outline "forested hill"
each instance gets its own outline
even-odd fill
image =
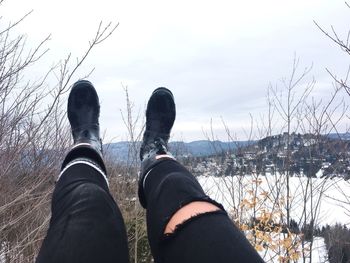
[[[235,141],[229,142],[202,140],[195,141],[187,143],[187,142],[174,141],[169,143],[170,151],[175,155],[199,157],[202,157],[214,155],[219,155],[223,152],[233,151],[239,149],[245,149],[249,148],[250,150],[255,149],[255,151],[264,149],[272,151],[279,150],[286,147],[288,138],[286,134],[281,134],[264,138],[260,140],[252,141]],[[128,141],[123,141],[119,142],[104,145],[104,149],[117,159],[120,160],[126,160],[128,156],[129,151],[132,147],[132,143]],[[289,138],[291,146],[294,150],[300,149],[309,145],[312,145],[315,140],[316,136],[309,134],[304,134],[304,135],[292,133]],[[329,140],[334,142],[337,141],[346,141],[350,140],[350,133],[343,133],[341,134],[330,134],[326,136],[322,136],[321,144],[325,144]],[[135,148],[139,149],[141,142],[135,142]]]
[[[220,154],[224,152],[236,150],[237,148],[244,147],[255,142],[241,141],[226,142],[218,141],[200,140],[187,143],[178,141],[170,142],[169,147],[170,151],[175,155],[188,156],[199,157],[215,155]],[[128,157],[129,150],[132,148],[132,143],[127,141],[121,141],[123,142],[112,143],[104,145],[104,149],[118,160],[125,161]],[[136,141],[135,146],[138,150],[141,144],[142,143]]]
[[[195,158],[202,158],[220,156],[225,159],[231,169],[239,171],[243,170],[246,172],[258,171],[264,173],[271,170],[276,171],[283,169],[283,165],[285,165],[287,156],[289,156],[289,169],[295,174],[302,174],[313,177],[326,175],[348,177],[350,176],[350,138],[349,133],[324,135],[317,136],[312,134],[301,134],[293,133],[289,135],[285,133],[267,137],[257,141],[239,141],[227,142],[203,140],[188,143],[182,142],[169,142],[170,151],[177,157],[192,157],[192,161],[196,162]],[[133,144],[125,141],[123,142],[114,143],[104,145],[106,151],[116,160],[124,162],[128,160],[129,156],[135,156],[135,152],[129,150],[134,149],[139,150],[140,142]],[[323,174],[318,174],[320,170]]]

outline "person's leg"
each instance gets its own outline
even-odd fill
[[[93,165],[86,164],[84,160],[78,158],[62,175],[57,183],[53,194],[52,203],[52,215],[48,232],[42,246],[36,263],[49,262],[70,262],[75,263],[82,262],[103,262],[124,263],[128,262],[128,252],[126,232],[121,214],[117,206],[109,192],[107,183],[101,173],[100,169]]]
[[[127,239],[124,223],[118,207],[109,192],[106,172],[101,153],[101,144],[99,136],[99,126],[98,122],[99,112],[99,106],[97,94],[92,85],[86,81],[78,81],[73,87],[68,100],[68,117],[71,125],[75,145],[63,161],[62,170],[54,190],[52,201],[52,214],[49,229],[43,243],[36,261],[37,263],[58,262],[117,262],[124,263],[129,262]]]
[[[157,262],[168,263],[172,262],[193,263],[199,262],[204,263],[215,262],[219,263],[228,262],[264,262],[238,228],[233,223],[221,205],[208,197],[192,174],[176,161],[165,159],[156,165],[149,173],[145,182],[144,192],[147,202],[147,222],[149,239],[153,254]]]
[[[157,89],[152,95],[148,103],[146,114],[146,129],[141,147],[140,156],[142,161],[141,174],[139,185],[139,198],[143,207],[147,209],[147,219],[148,235],[152,253],[157,263],[180,262],[202,262],[264,262],[238,228],[234,225],[221,205],[208,197],[194,176],[184,167],[175,160],[167,150],[167,143],[175,117],[175,106],[171,92],[165,89]]]

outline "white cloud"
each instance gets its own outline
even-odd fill
[[[36,71],[41,73],[50,65],[70,52],[75,56],[79,56],[86,48],[97,27],[100,20],[120,22],[119,26],[111,38],[93,51],[77,78],[94,66],[96,70],[90,78],[98,89],[102,102],[101,123],[109,138],[122,137],[125,133],[119,112],[124,106],[124,95],[121,83],[128,86],[137,111],[143,110],[149,95],[156,86],[166,86],[173,90],[177,100],[179,125],[175,126],[174,132],[190,140],[202,138],[202,127],[206,126],[211,118],[218,118],[222,116],[236,127],[249,125],[249,112],[260,114],[265,104],[264,98],[269,82],[276,83],[282,77],[290,73],[294,52],[301,57],[302,67],[314,63],[313,75],[320,80],[323,88],[318,90],[318,97],[329,93],[324,87],[332,81],[325,71],[326,66],[341,75],[347,71],[348,58],[317,29],[313,23],[313,19],[326,27],[333,24],[344,36],[348,29],[350,11],[342,1],[313,0],[281,1],[274,0],[260,1],[131,1],[104,0],[94,1],[77,1],[11,0],[4,3],[2,8],[5,19],[15,19],[33,8],[34,12],[17,30],[28,34],[30,44],[34,45],[48,34],[52,32],[51,50]]]

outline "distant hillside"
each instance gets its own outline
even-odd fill
[[[203,156],[207,156],[219,154],[226,151],[231,150],[237,149],[239,147],[243,147],[248,145],[253,142],[244,141],[240,141],[226,142],[218,141],[198,140],[200,141],[195,141],[187,143],[181,142],[171,142],[169,146],[172,151],[177,152],[178,148],[181,155],[181,150],[185,154],[191,156],[199,157]]]
[[[229,150],[233,150],[239,147],[243,147],[249,145],[249,143],[253,143],[255,142],[242,141],[226,142],[216,141],[200,140],[187,143],[177,141],[169,143],[169,148],[172,153],[177,156],[186,156],[201,157],[215,155]],[[104,145],[104,150],[110,154],[118,160],[125,161],[128,159],[129,150],[132,144],[127,141],[121,141],[123,142],[112,143]],[[136,148],[139,149],[140,148],[141,142],[136,142]]]
[[[338,133],[340,134],[332,133],[327,136],[327,137],[331,139],[349,140],[350,140],[350,133],[348,132],[344,133]]]
[[[195,141],[187,143],[178,141],[170,142],[169,147],[170,151],[176,156],[180,156],[184,157],[188,156],[195,157],[205,157],[214,155],[218,155],[223,152],[226,152],[230,150],[234,150],[240,147],[250,146],[261,149],[265,148],[268,153],[272,153],[277,149],[281,147],[285,147],[286,139],[286,134],[274,135],[276,136],[267,137],[259,141],[237,141],[229,142],[202,140]],[[124,161],[128,160],[129,150],[132,144],[126,140],[121,142],[106,144],[103,146],[105,151],[117,160]],[[312,144],[312,142],[314,135],[310,135],[292,134],[291,144],[293,145],[293,149],[295,150],[299,149],[302,145]],[[324,137],[335,141],[341,140],[346,141],[350,140],[350,133],[343,133],[339,134],[330,134]],[[141,142],[137,142],[135,146],[137,150],[140,148]]]

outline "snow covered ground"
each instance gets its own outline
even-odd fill
[[[328,263],[328,258],[326,246],[324,240],[324,238],[320,237],[315,237],[313,243],[311,259],[311,262],[310,262],[309,257],[306,257],[306,262],[309,263]],[[267,250],[268,251],[264,250],[259,252],[259,253],[264,260],[269,263],[270,262],[277,262],[279,263],[278,259],[278,255],[277,257],[276,254],[271,251]],[[304,262],[303,257],[301,257],[294,263],[302,263]]]
[[[315,239],[314,237],[314,242],[312,252],[312,262],[323,263],[329,262],[328,261],[327,257],[328,258],[326,246],[324,240],[324,238],[320,237],[316,237]],[[301,260],[300,262],[302,262]]]
[[[289,177],[290,187],[290,196],[291,218],[298,222],[306,216],[308,220],[314,219],[316,226],[333,225],[336,223],[345,224],[350,224],[350,181],[345,181],[339,178],[328,179],[324,178]],[[205,190],[211,197],[224,205],[225,209],[229,211],[235,210],[243,199],[251,199],[252,195],[250,191],[256,192],[256,196],[264,199],[264,203],[259,205],[269,208],[273,207],[275,201],[278,199],[286,205],[286,178],[278,174],[277,175],[233,177],[222,177],[204,176],[198,177],[199,182]],[[264,195],[269,195],[266,199]]]
[[[224,177],[204,176],[198,177],[199,182],[208,194],[214,199],[223,204],[226,210],[237,217],[237,213],[242,220],[251,218],[254,212],[279,210],[285,218],[286,212],[287,181],[286,177],[279,174],[274,175],[234,177]],[[305,221],[308,225],[313,219],[315,226],[321,227],[327,224],[332,225],[336,223],[345,224],[350,224],[350,204],[349,200],[350,194],[350,182],[339,178],[318,178],[296,177],[289,177],[290,191],[289,190],[290,202],[290,217],[297,222],[300,227]],[[323,237],[315,237],[312,250],[312,263],[320,263],[327,262],[327,253]],[[266,262],[279,262],[277,255],[265,249],[260,252]],[[297,262],[303,262],[301,257]]]

